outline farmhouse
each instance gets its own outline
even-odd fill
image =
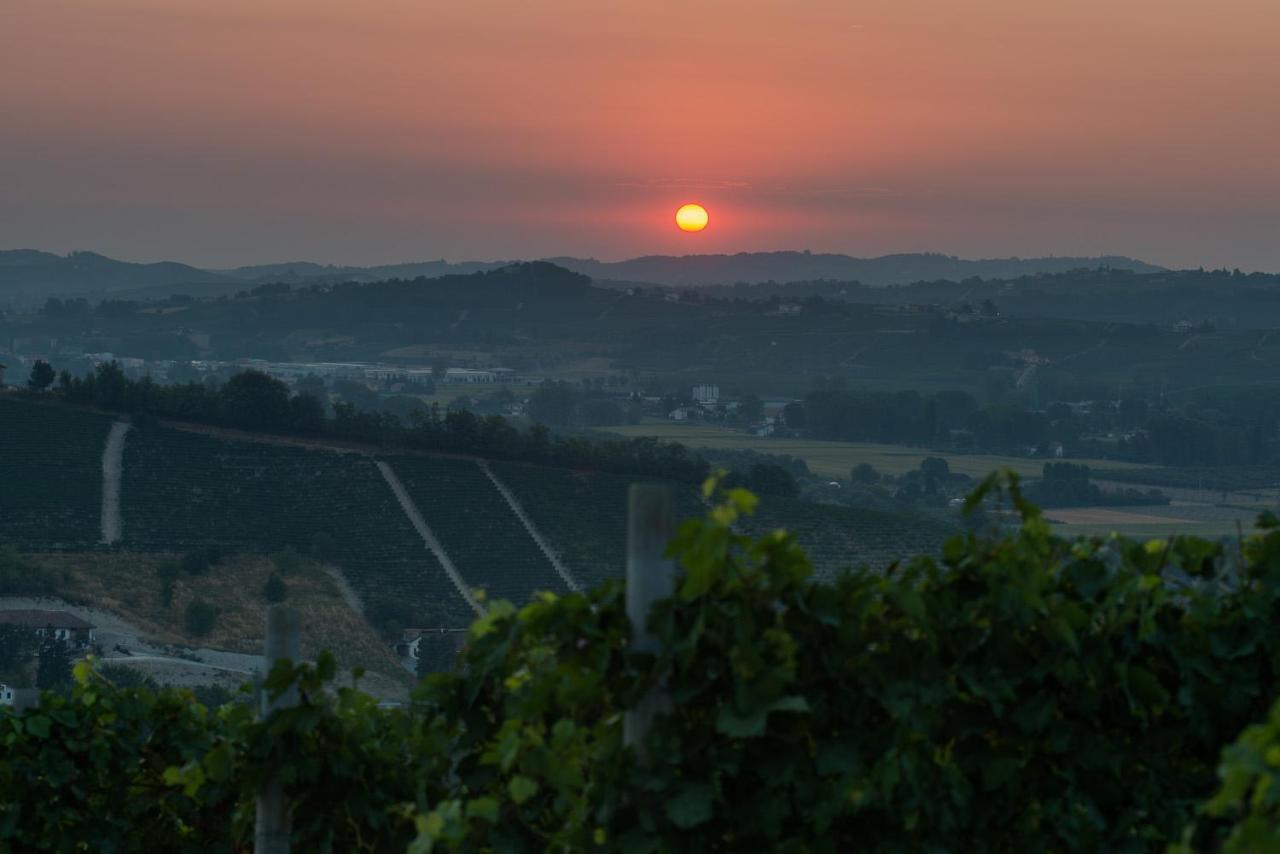
[[[444,628],[433,628],[427,629],[415,628],[402,630],[400,641],[394,645],[394,650],[400,657],[416,661],[421,660],[451,662],[465,643],[466,632]]]
[[[0,611],[0,624],[21,626],[35,630],[37,634],[42,636],[51,631],[54,637],[70,646],[81,647],[94,642],[94,625],[68,612],[28,609]]]

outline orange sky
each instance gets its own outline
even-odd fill
[[[1280,270],[1280,7],[1278,0],[687,0],[470,0],[454,3],[421,0],[5,0],[0,20],[0,246],[95,250],[136,260],[167,257],[208,265],[295,259],[364,263],[433,258],[506,258],[572,254],[611,258],[640,254],[799,248],[868,255],[925,249],[969,256],[1124,253],[1171,264]],[[697,236],[676,231],[670,216],[682,201],[701,201],[711,211],[712,227]]]

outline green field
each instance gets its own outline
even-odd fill
[[[1045,460],[1010,456],[945,452],[901,445],[759,437],[722,427],[655,421],[650,423],[606,428],[609,432],[631,437],[648,436],[681,443],[692,448],[751,450],[763,453],[788,455],[804,460],[816,475],[846,479],[852,467],[867,462],[882,473],[898,475],[917,468],[924,457],[935,456],[945,458],[954,472],[981,477],[1000,467],[1010,468],[1024,476],[1040,476]],[[1139,465],[1087,459],[1072,461],[1112,469],[1145,467]]]

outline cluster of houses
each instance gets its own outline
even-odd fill
[[[52,637],[74,651],[84,650],[95,642],[95,625],[69,612],[33,609],[0,610],[0,625],[16,626],[30,629],[40,638]],[[19,708],[32,704],[38,700],[38,692],[34,689],[19,689],[0,681],[0,706]]]

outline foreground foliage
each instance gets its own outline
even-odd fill
[[[515,608],[500,602],[475,623],[459,669],[424,680],[408,709],[383,710],[354,688],[332,686],[332,660],[273,670],[267,690],[300,689],[301,705],[259,722],[243,704],[210,713],[181,693],[115,688],[82,667],[74,693],[0,722],[0,838],[17,847],[206,850],[243,849],[250,841],[254,793],[271,763],[278,763],[295,804],[295,843],[303,850],[547,850],[1153,850],[1182,839],[1192,849],[1237,832],[1226,826],[1250,797],[1262,827],[1273,828],[1275,790],[1264,780],[1279,724],[1231,749],[1224,791],[1202,812],[1195,805],[1215,792],[1220,749],[1265,712],[1276,691],[1280,534],[1269,521],[1237,549],[1190,538],[1144,542],[1057,539],[1009,480],[1007,496],[1024,518],[1018,532],[998,539],[969,535],[949,541],[940,559],[921,556],[883,576],[855,572],[826,585],[811,581],[808,560],[781,531],[754,540],[733,531],[755,498],[733,489],[707,519],[686,522],[671,549],[683,566],[676,595],[655,607],[650,626],[662,642],[657,655],[630,651],[622,590],[616,584]],[[671,695],[671,713],[657,720],[639,758],[622,743],[622,712],[661,680]],[[988,480],[973,502],[1001,485]]]

